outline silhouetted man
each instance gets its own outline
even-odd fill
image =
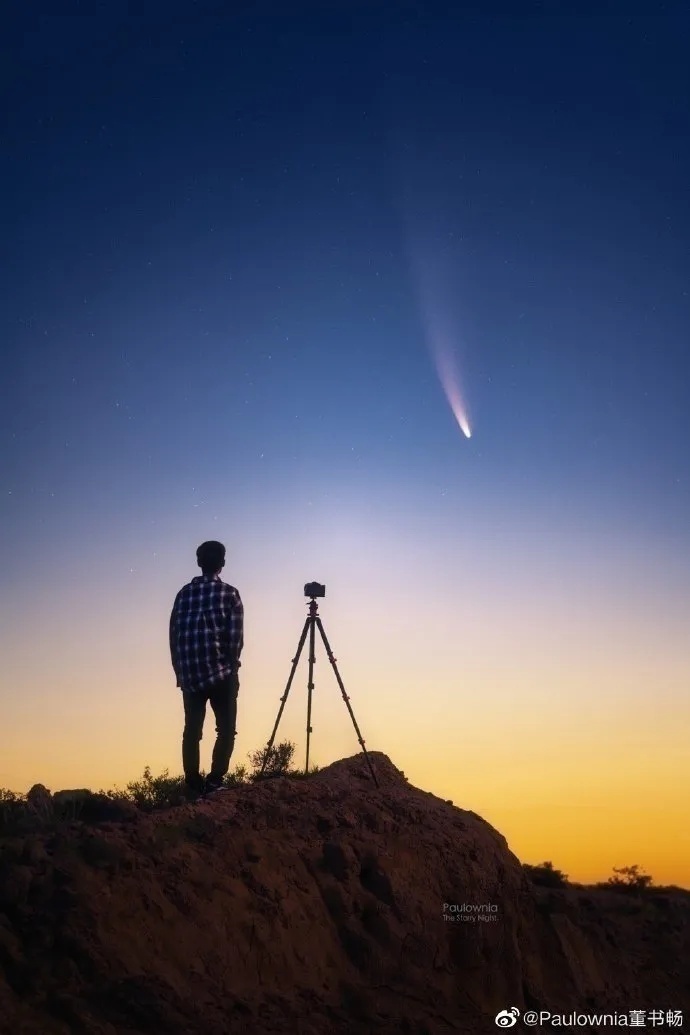
[[[206,792],[218,789],[227,773],[234,745],[240,660],[243,643],[244,607],[237,589],[221,581],[219,575],[225,563],[225,547],[217,541],[208,541],[199,546],[195,555],[203,574],[194,578],[177,593],[170,618],[170,647],[172,663],[183,698],[185,721],[182,744],[183,765],[186,785],[193,791]],[[207,701],[215,714],[217,738],[213,750],[211,771],[205,782],[200,775],[200,742],[202,738]]]

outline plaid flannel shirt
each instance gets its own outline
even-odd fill
[[[177,684],[183,691],[192,692],[205,689],[217,681],[237,672],[240,665],[240,656],[243,646],[243,605],[237,589],[222,582],[219,576],[202,575],[196,577],[178,592],[171,612],[169,637],[172,665],[177,678]]]

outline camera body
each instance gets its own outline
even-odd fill
[[[318,582],[311,582],[304,585],[304,596],[312,598],[325,597],[326,587]]]

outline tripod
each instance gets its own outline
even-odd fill
[[[309,633],[309,659],[306,756],[305,775],[309,773],[309,753],[310,745],[312,692],[314,688],[313,673],[315,661],[315,631],[318,627],[330,662],[332,666],[344,701],[351,717],[360,745],[365,756],[375,785],[379,786],[368,754],[345,689],[319,615],[316,599],[312,596],[308,605],[309,613],[305,621],[296,654],[292,662],[292,666],[273,730],[265,752],[260,774],[263,775],[292,683],[308,631]]]

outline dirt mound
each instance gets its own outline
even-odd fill
[[[572,1011],[690,1008],[690,992],[681,979],[690,959],[690,894],[628,896],[590,889],[542,892],[531,885],[503,837],[479,817],[412,786],[385,755],[372,752],[379,788],[374,786],[362,754],[337,762],[307,779],[281,777],[224,791],[202,803],[96,824],[63,822],[45,833],[0,839],[0,1032],[48,1035],[137,1035],[150,1032],[171,1035],[396,1033],[496,1032],[495,1014],[505,1008]]]

